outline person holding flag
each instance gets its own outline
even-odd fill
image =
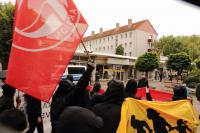
[[[91,61],[89,61],[87,65],[87,69],[83,74],[76,85],[72,84],[74,83],[69,80],[59,82],[59,86],[56,91],[54,95],[53,95],[50,112],[51,116],[52,132],[53,133],[57,132],[56,131],[56,124],[58,119],[60,115],[67,106],[82,106],[82,107],[87,105],[87,103],[84,103],[84,98],[86,90],[87,91],[86,89],[89,84],[94,67],[95,67],[93,62]]]

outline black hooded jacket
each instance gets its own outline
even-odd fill
[[[41,117],[42,111],[41,105],[41,101],[33,97],[26,94],[25,97],[26,102],[27,104],[26,109],[26,113],[30,116],[35,117],[33,118]]]
[[[121,106],[124,100],[124,84],[120,81],[113,80],[108,84],[108,88],[106,92],[104,97],[104,101],[103,102],[98,104],[94,106],[92,110],[94,111],[96,115],[101,116],[104,121],[104,125],[102,129],[101,127],[100,133],[116,133],[116,131],[118,127],[120,121],[121,111]]]
[[[12,87],[6,84],[5,83],[2,87],[3,91],[3,94],[0,98],[0,113],[6,110],[13,109],[14,109],[14,99],[15,89]]]
[[[83,75],[79,80],[77,84],[75,85],[70,81],[69,80],[63,81],[60,82],[57,90],[53,96],[52,100],[50,114],[51,112],[51,122],[54,123],[56,122],[60,114],[61,114],[65,107],[70,106],[80,106],[84,103],[82,103],[85,92],[86,89],[89,84],[89,83],[91,76],[92,72],[94,68],[93,66],[88,64],[87,70],[83,73]]]
[[[61,114],[58,120],[57,126],[56,128],[56,132],[59,133],[99,133],[99,129],[103,126],[103,120],[99,117],[94,114],[94,113],[89,110],[85,108],[74,106],[73,107],[69,107],[65,108],[63,112]]]

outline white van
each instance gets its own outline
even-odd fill
[[[80,65],[68,65],[62,77],[62,80],[64,80],[68,77],[66,76],[69,75],[69,74],[73,76],[74,81],[78,81],[82,75],[86,70],[86,66]]]

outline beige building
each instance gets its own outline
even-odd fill
[[[120,24],[116,22],[116,27],[113,29],[105,31],[103,31],[103,27],[99,29],[99,33],[95,34],[93,30],[91,35],[84,38],[83,40],[84,42],[90,50],[91,51],[95,52],[106,53],[115,54],[116,52],[116,47],[120,45],[124,46],[124,55],[127,56],[133,57],[137,57],[141,55],[147,51],[147,50],[152,48],[152,44],[153,40],[157,38],[157,33],[153,27],[149,20],[145,20],[134,23],[133,24],[131,19],[128,20],[128,25],[120,26]],[[80,45],[79,49],[82,49]]]

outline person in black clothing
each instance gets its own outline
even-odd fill
[[[136,97],[137,89],[137,81],[133,79],[130,79],[127,83],[125,89],[125,95],[126,97],[130,97],[138,99],[140,98]]]
[[[29,127],[28,131],[25,133],[32,133],[34,132],[36,127],[37,127],[37,129],[38,133],[42,133],[44,132],[43,127],[42,119],[41,115],[42,111],[41,106],[41,101],[26,94],[25,95],[25,100],[27,104],[26,108],[27,118],[28,116]]]
[[[187,99],[187,92],[186,87],[179,85],[181,86],[175,86],[173,89],[174,93],[172,99],[173,101]]]
[[[90,100],[87,106],[88,109],[90,109],[95,105],[103,101],[103,95],[99,94],[99,92],[101,88],[101,84],[99,82],[95,82],[95,84],[93,86],[93,90],[88,92],[89,100]]]
[[[148,80],[144,77],[142,77],[138,82],[138,88],[142,88],[146,87],[149,88]]]
[[[200,84],[198,84],[196,90],[196,96],[198,101],[200,101]]]
[[[125,97],[124,94],[124,86],[123,82],[115,80],[111,80],[108,84],[108,87],[106,92],[105,93],[103,102],[95,105],[92,109],[96,115],[101,116],[104,122],[104,126],[100,129],[100,133],[116,133],[116,131],[118,127],[120,121],[121,111],[121,106],[123,102]]]
[[[161,82],[162,82],[163,76],[163,72],[161,72],[159,73],[160,81]]]
[[[13,109],[14,109],[14,100],[15,88],[14,88],[9,85],[5,84],[2,86],[3,92],[2,92],[3,94],[0,98],[0,113],[1,113],[6,110]]]
[[[65,109],[61,114],[58,120],[56,128],[56,132],[59,133],[99,133],[100,128],[103,126],[103,121],[100,117],[96,116],[93,112],[85,108],[80,107],[76,106],[72,106],[74,107],[69,107],[65,108]]]
[[[68,74],[67,76],[67,80],[70,80],[72,83],[73,81],[74,80],[72,75]]]
[[[56,123],[60,114],[61,114],[65,107],[70,106],[82,106],[82,107],[87,105],[87,103],[85,103],[84,98],[87,86],[89,85],[89,83],[91,76],[92,72],[94,69],[94,64],[91,62],[89,62],[87,66],[87,70],[83,73],[82,77],[81,77],[76,85],[73,84],[70,80],[62,81],[59,84],[59,86],[56,91],[54,95],[53,95],[50,112],[51,116],[52,132],[52,133],[56,133]]]
[[[25,114],[19,110],[15,109],[10,109],[5,111],[0,114],[0,129],[1,133],[18,133],[22,132],[26,129],[27,125],[26,118]]]

